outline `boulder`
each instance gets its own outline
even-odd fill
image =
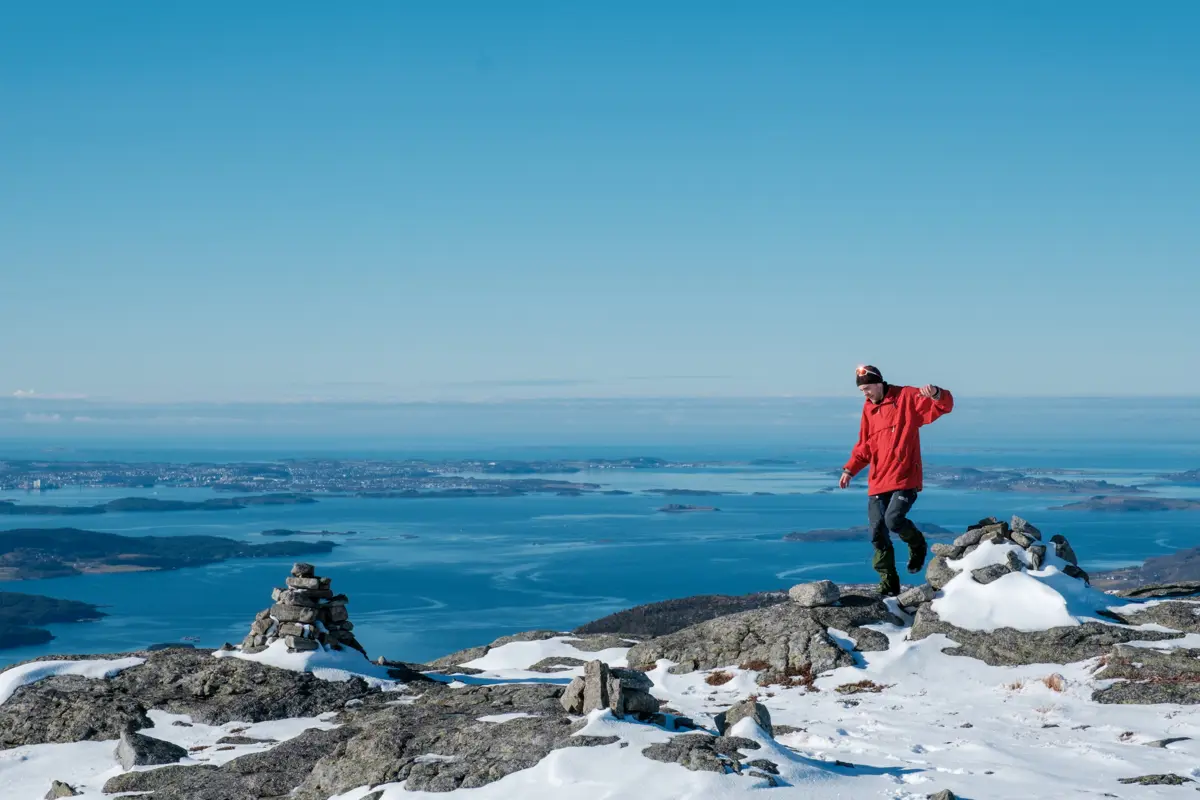
[[[773,731],[770,714],[767,708],[753,699],[745,699],[715,717],[715,725],[719,734],[723,735],[742,719],[750,718],[754,720],[767,734],[773,738]]]
[[[575,677],[560,696],[560,703],[566,712],[577,715],[600,709],[610,709],[618,719],[626,714],[652,714],[658,711],[660,702],[648,693],[653,683],[645,674],[636,670],[621,668],[612,668],[597,659],[586,663],[584,677]]]
[[[146,766],[172,764],[188,756],[188,751],[184,748],[172,743],[135,732],[130,728],[126,728],[122,733],[114,754],[124,770],[131,770],[136,766]]]
[[[935,793],[927,795],[927,800],[958,800],[957,796],[952,791],[945,789]]]
[[[313,578],[315,575],[315,569],[313,565],[307,563],[299,562],[294,564],[291,572],[291,576],[297,578]]]
[[[1023,531],[1013,530],[1010,534],[1011,540],[1024,548],[1028,548],[1038,540]]]
[[[53,780],[50,789],[44,797],[44,800],[57,800],[58,798],[73,797],[81,794],[76,789],[68,784],[57,780]]]
[[[1021,517],[1014,515],[1011,520],[1010,527],[1013,533],[1019,532],[1035,540],[1041,540],[1042,534],[1038,528]]]
[[[959,573],[948,566],[946,557],[938,556],[931,560],[926,570],[926,581],[935,591],[939,590],[956,577]]]
[[[930,584],[926,583],[919,586],[910,588],[901,593],[897,598],[898,604],[905,608],[914,608],[926,602],[931,602],[936,595],[936,592]]]
[[[974,528],[957,537],[953,542],[953,546],[965,548],[977,545],[981,540],[984,533],[983,528]]]
[[[943,543],[935,543],[931,545],[930,549],[934,556],[942,556],[948,559],[957,559],[962,557],[966,551],[966,547]]]
[[[1009,566],[1000,564],[993,564],[978,569],[972,570],[971,574],[973,579],[980,584],[988,584],[1012,572]]]
[[[1074,564],[1068,563],[1063,569],[1063,573],[1071,577],[1079,579],[1090,584],[1090,580],[1087,572]]]
[[[1029,547],[1028,551],[1030,559],[1030,569],[1035,571],[1041,569],[1045,561],[1046,549],[1045,545],[1036,544]]]
[[[1078,564],[1076,555],[1067,539],[1060,534],[1055,534],[1050,540],[1054,547],[1055,553],[1058,557],[1072,564]]]
[[[789,597],[795,603],[803,607],[813,607],[834,605],[840,598],[840,592],[836,584],[828,580],[822,580],[814,582],[798,584],[789,589]]]

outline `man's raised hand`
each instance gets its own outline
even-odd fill
[[[940,388],[931,384],[929,384],[924,386],[919,390],[921,395],[926,398],[932,399],[936,399],[940,396],[941,392]]]

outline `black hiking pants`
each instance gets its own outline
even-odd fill
[[[918,492],[912,489],[895,491],[869,496],[868,509],[868,525],[872,543],[875,549],[872,566],[881,576],[881,590],[886,594],[894,594],[899,591],[900,583],[895,564],[894,550],[889,533],[895,533],[899,539],[909,546],[910,558],[915,561],[918,555],[923,563],[927,545],[923,535],[906,516],[917,498]]]

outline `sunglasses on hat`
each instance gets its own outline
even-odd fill
[[[875,369],[865,366],[858,366],[856,369],[856,376],[861,377],[871,374],[882,377],[880,373]]]

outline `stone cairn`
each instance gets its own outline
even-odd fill
[[[1027,552],[1030,569],[1040,569],[1045,562],[1048,550],[1052,549],[1055,556],[1067,562],[1063,569],[1064,574],[1089,583],[1089,575],[1077,565],[1077,557],[1066,538],[1056,534],[1043,543],[1041,531],[1021,517],[1013,516],[1011,523],[1001,521],[994,517],[986,518],[971,526],[950,544],[936,543],[931,546],[933,557],[926,571],[926,584],[904,591],[897,599],[902,607],[913,607],[933,599],[937,591],[960,573],[948,566],[947,561],[962,558],[985,542],[992,541],[1001,544],[1017,544]],[[1006,574],[1024,570],[1025,564],[1013,552],[1009,552],[1006,564],[996,564],[973,570],[972,577],[979,583],[991,583]]]
[[[286,587],[272,589],[273,606],[258,613],[242,645],[243,653],[259,653],[277,641],[283,640],[290,652],[314,651],[324,648],[339,650],[349,647],[366,655],[366,651],[355,638],[346,607],[349,598],[343,594],[334,594],[330,587],[331,578],[316,576],[313,564],[295,563],[286,582]]]

